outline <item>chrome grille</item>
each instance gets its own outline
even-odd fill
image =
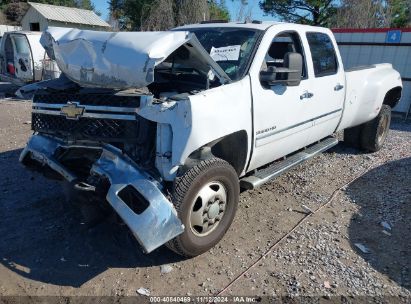
[[[122,120],[112,119],[90,118],[82,117],[77,120],[72,120],[60,115],[51,115],[32,112],[32,129],[37,132],[51,134],[67,140],[88,140],[108,142],[135,142],[137,139],[136,135],[139,134],[139,120]]]

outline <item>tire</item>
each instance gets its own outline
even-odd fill
[[[387,105],[383,105],[377,117],[363,125],[361,135],[361,148],[368,151],[373,152],[379,151],[382,148],[388,134],[391,120],[391,107]]]
[[[349,147],[356,148],[361,148],[361,137],[362,125],[354,127],[345,129],[344,132],[344,144]]]
[[[233,167],[223,160],[218,158],[212,158],[200,162],[196,165],[185,172],[182,176],[177,178],[173,186],[172,195],[172,201],[185,228],[183,233],[167,243],[166,246],[178,254],[187,257],[193,257],[201,254],[207,251],[213,247],[221,240],[233,221],[237,209],[240,190],[238,177],[236,172]]]

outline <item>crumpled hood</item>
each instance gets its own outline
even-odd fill
[[[68,78],[84,87],[99,87],[120,89],[145,87],[154,81],[154,68],[182,46],[186,48],[189,54],[187,60],[193,67],[207,75],[210,70],[224,83],[231,80],[217,63],[213,60],[201,45],[195,35],[185,31],[145,32],[104,32],[53,27],[49,27],[43,34],[41,38],[41,43],[46,50],[50,58],[55,59],[60,69]]]

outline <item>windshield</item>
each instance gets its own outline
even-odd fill
[[[185,29],[195,34],[202,45],[210,55],[221,67],[232,80],[238,80],[242,78],[245,73],[257,40],[261,31],[253,29],[233,28],[223,28],[212,27],[208,28],[201,28]]]

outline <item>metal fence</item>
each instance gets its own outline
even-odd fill
[[[402,98],[400,102],[393,110],[397,112],[404,113],[406,117],[411,114],[411,28],[398,29],[386,28],[381,29],[333,29],[340,50],[345,68],[350,68],[355,66],[382,63],[391,63],[396,70],[400,72],[404,86]]]

